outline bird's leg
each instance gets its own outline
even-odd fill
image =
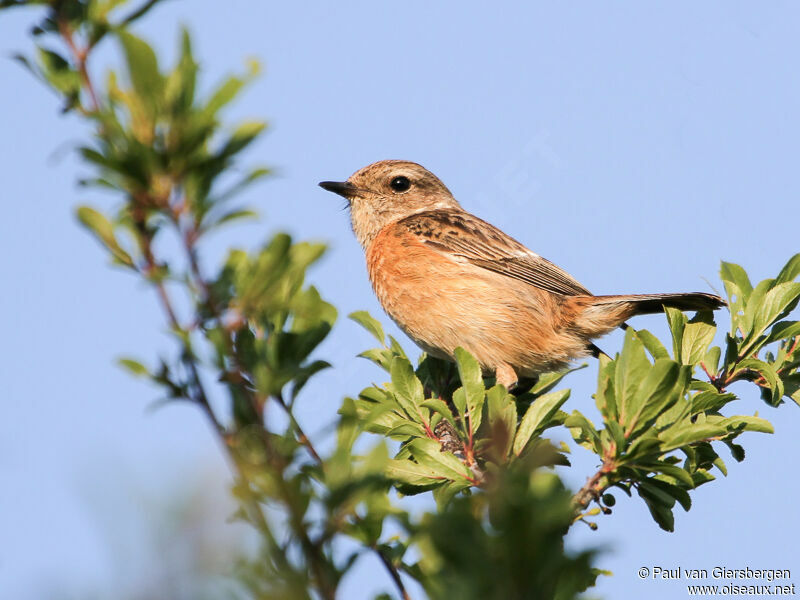
[[[518,380],[517,374],[509,364],[505,363],[501,363],[496,366],[495,374],[496,378],[496,382],[505,386],[506,390],[511,391],[517,386]]]

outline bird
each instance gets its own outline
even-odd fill
[[[664,312],[666,306],[685,311],[717,310],[727,304],[719,296],[705,292],[644,294],[594,295],[563,269],[534,252],[499,229],[464,209],[440,179],[416,162],[383,159],[358,170],[345,181],[322,181],[318,186],[346,198],[353,231],[365,253],[368,275],[376,296],[387,314],[422,350],[433,356],[452,361],[459,346],[475,356],[485,376],[494,374],[497,382],[512,391],[521,378],[530,379],[546,372],[562,370],[576,359],[603,353],[592,341],[610,332],[635,315]]]

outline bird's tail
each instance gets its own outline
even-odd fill
[[[603,335],[620,326],[629,318],[636,315],[664,312],[666,307],[676,308],[683,311],[715,310],[727,305],[723,299],[713,294],[696,292],[694,293],[645,294],[626,295],[586,296],[574,297],[578,308],[574,324],[586,334],[592,337]]]
[[[628,304],[633,311],[631,315],[648,314],[664,312],[665,307],[676,308],[683,311],[716,310],[726,305],[725,301],[718,296],[707,293],[694,292],[690,293],[647,294],[625,295],[595,296],[593,304],[597,306],[620,304]]]

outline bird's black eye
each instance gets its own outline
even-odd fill
[[[411,184],[410,180],[404,176],[397,176],[391,180],[390,185],[391,188],[394,192],[401,193],[406,191],[410,188]]]

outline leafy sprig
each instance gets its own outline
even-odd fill
[[[552,427],[566,427],[577,444],[598,456],[600,466],[574,498],[577,519],[583,519],[591,502],[598,502],[600,512],[608,512],[615,499],[607,491],[616,487],[629,495],[636,490],[661,528],[674,529],[673,507],[691,508],[690,491],[714,479],[713,469],[727,475],[727,468],[717,449],[724,444],[737,462],[744,459],[744,449],[736,439],[745,432],[773,433],[773,426],[757,414],[725,415],[728,405],[740,397],[727,388],[740,380],[755,383],[767,404],[777,407],[786,397],[800,404],[800,324],[786,319],[800,301],[800,255],[794,256],[774,279],[766,279],[753,288],[741,266],[723,262],[721,274],[729,298],[732,332],[726,334],[726,351],[711,345],[718,331],[712,312],[700,312],[690,319],[677,309],[665,309],[672,336],[671,353],[650,331],[628,328],[621,352],[615,358],[600,357],[595,402],[603,423],[599,428],[577,408],[567,414],[562,409],[571,392],[567,389],[551,391],[569,372],[543,374],[531,388],[513,396],[490,378],[483,379],[477,361],[462,349],[457,349],[455,366],[423,354],[416,370],[394,338],[386,339],[379,323],[363,312],[350,315],[380,341],[381,347],[361,354],[384,368],[392,379],[387,385],[366,387],[355,402],[364,429],[400,442],[400,448],[386,472],[402,493],[432,492],[441,506],[460,492],[482,487],[487,471],[511,466],[528,452],[551,444],[544,434]],[[563,452],[553,451],[551,464],[568,464]]]

